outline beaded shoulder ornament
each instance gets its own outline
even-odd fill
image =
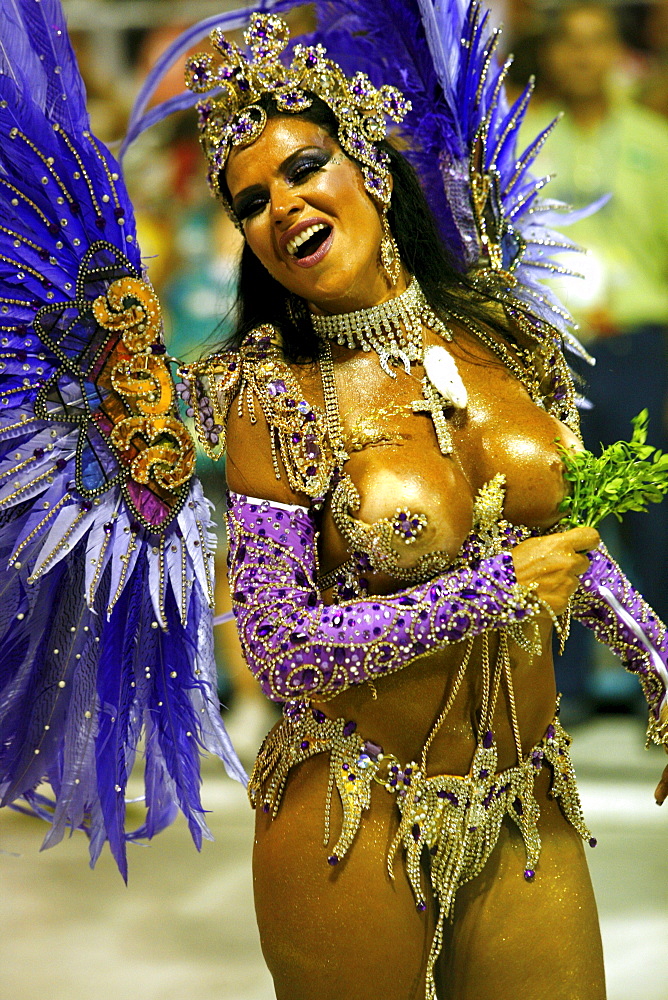
[[[281,480],[281,465],[292,489],[313,499],[323,497],[327,492],[336,464],[323,411],[304,398],[304,393],[292,369],[284,360],[278,332],[271,325],[263,325],[250,333],[239,352],[222,352],[180,368],[181,383],[178,390],[191,406],[198,438],[206,454],[214,460],[221,458],[226,450],[226,422],[235,398],[240,417],[246,410],[251,423],[256,423],[255,402],[259,404],[269,427],[273,462],[276,478]]]
[[[244,36],[250,54],[244,53],[238,45],[227,40],[218,28],[209,37],[215,52],[195,54],[186,64],[186,84],[193,92],[210,95],[198,102],[200,140],[209,162],[208,180],[212,192],[220,196],[218,178],[233,147],[250,145],[261,135],[267,120],[265,111],[257,102],[265,93],[273,96],[280,111],[287,114],[300,112],[311,106],[313,93],[330,107],[339,122],[338,140],[343,150],[360,164],[366,189],[381,204],[387,206],[392,195],[387,155],[376,145],[386,137],[386,117],[399,123],[412,106],[398,89],[387,85],[376,88],[365,73],[358,72],[349,80],[337,63],[326,57],[326,50],[322,43],[314,46],[294,45],[291,64],[286,67],[281,58],[289,42],[288,24],[275,15],[253,13]],[[231,206],[222,199],[231,217],[235,219]]]

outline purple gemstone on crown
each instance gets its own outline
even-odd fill
[[[318,57],[316,53],[312,52],[308,52],[305,62],[307,67],[312,68],[318,63]]]
[[[489,730],[484,734],[483,741],[483,745],[484,749],[491,749],[493,742],[493,732]]]

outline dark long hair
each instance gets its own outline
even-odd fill
[[[493,310],[491,299],[477,292],[455,266],[452,256],[443,243],[415,170],[405,157],[386,140],[379,147],[388,155],[394,184],[388,220],[402,259],[409,272],[417,278],[428,302],[436,314],[446,319],[448,313],[462,311],[472,318],[498,329],[498,302]],[[309,362],[319,357],[320,344],[301,300],[287,290],[268,272],[246,243],[241,258],[236,309],[236,327],[225,343],[225,349],[237,349],[251,330],[262,324],[272,324],[280,330],[287,360]],[[312,105],[297,116],[326,130],[334,139],[338,139],[338,122],[328,105],[315,95],[310,94]],[[270,119],[282,114],[269,94],[258,100]],[[230,197],[222,170],[218,180],[222,195],[229,201]],[[508,333],[503,326],[499,332]]]

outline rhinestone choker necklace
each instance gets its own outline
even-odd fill
[[[334,340],[342,346],[377,352],[381,367],[390,377],[397,378],[389,363],[402,363],[408,375],[413,362],[424,366],[424,375],[421,380],[422,399],[412,402],[413,412],[428,414],[432,419],[441,452],[446,455],[452,454],[453,444],[445,413],[448,408],[463,409],[467,406],[467,394],[453,357],[444,347],[437,345],[424,346],[423,328],[426,327],[447,341],[452,341],[452,333],[444,322],[438,318],[427,301],[415,277],[402,294],[370,308],[349,313],[311,317],[314,329],[320,338],[326,341]],[[335,396],[331,349],[327,342],[322,369],[324,382]]]
[[[435,314],[426,299],[415,277],[407,289],[399,295],[372,307],[348,313],[311,317],[314,330],[321,339],[335,340],[341,346],[377,352],[381,366],[388,375],[395,377],[390,367],[390,361],[402,364],[408,374],[412,363],[424,363],[423,326],[427,327],[446,340],[453,339],[450,330]]]

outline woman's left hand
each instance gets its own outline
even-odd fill
[[[658,805],[662,805],[664,801],[668,796],[668,765],[666,765],[661,778],[655,790],[655,799]],[[665,751],[668,753],[668,746]]]

